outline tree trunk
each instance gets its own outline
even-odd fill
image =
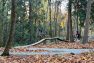
[[[2,26],[3,22],[2,24],[2,19],[1,17],[0,24],[0,47],[2,47],[3,43],[3,24]]]
[[[34,29],[33,24],[32,17],[31,13],[32,15],[32,0],[29,0],[29,22],[30,30],[29,28],[30,39],[30,43],[34,42],[33,41],[33,34],[34,36],[33,32],[34,34]]]
[[[55,36],[57,36],[57,3],[55,3]],[[58,0],[56,0],[56,1],[57,1]]]
[[[4,1],[2,1],[2,3],[0,5],[1,6],[0,11],[1,12],[0,17],[1,17],[0,24],[0,48],[3,44],[3,17],[4,5]]]
[[[67,31],[66,40],[69,40],[69,19],[67,22]]]
[[[76,32],[80,31],[79,30],[79,26],[78,17],[78,7],[79,3],[78,5],[79,2],[80,1],[76,0],[76,9],[75,7],[76,14],[76,18],[77,22],[76,20],[77,27],[77,31]]]
[[[91,6],[93,0],[88,0],[87,7],[86,17],[85,24],[84,34],[82,43],[84,44],[88,42],[88,38],[89,30],[89,24],[90,18]]]
[[[51,23],[52,25],[51,16],[51,0],[48,0],[49,8],[49,18],[50,24],[49,22],[50,26],[50,29],[49,34],[51,38],[52,36],[52,27]]]
[[[7,43],[5,47],[5,49],[2,55],[3,56],[9,56],[9,51],[12,45],[13,41],[13,39],[15,31],[16,19],[15,20],[16,14],[15,8],[16,4],[16,0],[11,0],[12,5],[11,12],[11,24],[10,28],[9,37]]]
[[[72,0],[69,0],[68,11],[68,16],[67,29],[67,35],[66,39],[67,39],[71,42],[73,42],[74,41],[72,28],[72,24],[71,13],[72,4]]]

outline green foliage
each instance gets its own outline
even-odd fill
[[[78,13],[78,16],[80,23],[79,25],[82,27],[84,26],[84,22],[86,18],[86,9],[87,1],[85,0],[74,0],[73,5],[74,3],[74,9],[75,9],[76,7],[77,11],[76,10],[73,11],[73,15],[76,16]]]
[[[58,33],[60,30],[59,31],[60,24],[59,20],[63,20],[59,17],[58,18],[59,13],[60,15],[61,13],[57,11],[59,11],[59,8],[58,8],[61,3],[61,1],[58,1],[52,4],[49,3],[53,3],[49,0],[17,0],[16,3],[16,27],[14,41],[14,46],[16,43],[16,45],[20,44],[21,45],[26,44],[30,44],[39,40],[45,37],[44,36],[45,33],[45,36],[50,37],[50,35],[48,34],[52,33],[53,35],[54,36],[55,36],[55,32],[57,32],[58,35]],[[1,13],[0,17],[2,17],[2,19],[1,19],[3,22],[3,32],[4,44],[7,40],[8,36],[8,34],[10,27],[11,11],[11,0],[3,0],[1,1],[0,2],[1,3],[0,6],[1,6],[0,9],[0,13]],[[78,13],[79,25],[79,26],[83,27],[84,26],[84,22],[86,18],[86,10],[87,0],[78,0],[78,1],[79,3],[76,2],[77,0],[72,0],[72,6],[73,12],[73,16],[76,16]],[[92,10],[91,17],[92,19],[90,23],[92,23],[90,24],[94,23],[94,2],[92,5]],[[31,5],[31,12],[29,15],[29,2]],[[54,7],[55,5],[55,8],[49,9],[50,7],[50,5]],[[32,37],[32,42],[30,41],[30,37]],[[75,10],[76,6],[78,10],[77,11]],[[50,15],[50,9],[51,11],[51,17]],[[50,26],[50,24],[52,29],[51,31]],[[57,5],[54,4],[58,3],[57,4]],[[58,15],[56,14],[58,13]],[[61,14],[60,16],[62,16]],[[30,19],[29,17],[30,15]],[[57,31],[56,29],[57,27]],[[51,21],[50,19],[51,18]]]
[[[91,15],[91,20],[92,18],[91,23],[92,25],[94,22],[94,3],[92,3]]]

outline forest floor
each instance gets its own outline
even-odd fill
[[[94,63],[94,54],[93,50],[92,51],[78,54],[72,53],[67,53],[63,55],[59,54],[51,55],[45,55],[41,54],[31,55],[15,55],[11,54],[11,55],[7,57],[8,56],[2,57],[0,55],[0,63]],[[94,42],[90,42],[86,44],[84,44],[84,45],[77,42],[75,43],[62,42],[58,42],[58,43],[47,44],[43,45],[44,44],[39,44],[35,46],[29,46],[31,45],[24,47],[22,46],[17,48],[13,48],[9,51],[14,52],[48,52],[48,50],[44,50],[40,49],[41,50],[37,49],[39,50],[28,50],[31,48],[61,48],[66,49],[64,48],[69,49],[93,49],[94,48]],[[4,49],[5,48],[0,48],[0,51],[3,51]]]
[[[82,44],[78,42],[60,42],[48,44],[43,45],[45,44],[39,44],[32,47],[43,48],[62,48],[75,49],[93,49],[94,47],[94,42],[93,41],[85,44]],[[33,46],[29,46],[27,47],[31,47]]]
[[[94,63],[94,55],[88,53],[85,53],[81,54],[74,55],[70,54],[67,54],[62,56],[58,55],[36,55],[22,56],[18,56],[12,55],[8,57],[7,56],[5,57],[0,57],[0,63]]]

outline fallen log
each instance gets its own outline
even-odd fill
[[[53,37],[55,38],[46,38],[42,39],[39,41],[33,44],[30,45],[34,46],[37,45],[41,43],[43,43],[47,40],[55,40],[56,39],[60,41],[64,41],[64,40],[58,37]]]
[[[33,46],[41,43],[45,41],[45,39],[43,39],[33,44],[30,44]]]

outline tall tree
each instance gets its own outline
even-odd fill
[[[2,24],[3,21],[1,17],[0,24],[0,48],[2,46],[3,42],[3,24],[2,26],[3,22]]]
[[[32,14],[32,2],[34,1],[29,0],[29,22],[30,30],[29,28],[30,37],[30,41],[32,44],[33,38],[33,27]]]
[[[88,42],[88,40],[89,28],[90,17],[91,9],[91,5],[93,1],[94,0],[88,0],[87,4],[87,8],[86,17],[85,23],[84,34],[82,43],[84,44]]]
[[[51,16],[51,0],[48,0],[49,8],[49,18],[50,24],[49,22],[50,26],[50,29],[49,34],[51,38],[52,36],[52,27],[51,23],[52,25]]]
[[[2,52],[2,56],[9,56],[9,51],[12,45],[13,41],[13,39],[15,31],[16,19],[15,20],[16,16],[16,7],[15,9],[16,5],[16,0],[11,0],[12,7],[11,8],[11,23],[9,35],[7,43],[5,47],[5,49],[3,53]]]
[[[0,5],[1,6],[0,9],[1,14],[0,15],[1,18],[0,23],[0,48],[3,44],[3,17],[4,5],[4,1],[0,1],[1,2]]]
[[[76,7],[77,17],[76,15],[77,21],[77,33],[79,31],[79,27],[78,16],[78,11],[79,3],[78,5],[79,1],[77,0],[76,0],[77,4]]]
[[[73,42],[74,41],[72,28],[72,16],[71,12],[72,8],[72,0],[69,0],[68,7],[68,16],[67,29],[67,35],[66,39],[70,41],[71,42]]]
[[[59,2],[56,0],[55,3],[55,36],[57,36],[57,22],[58,12],[56,11],[58,11],[57,7],[58,9],[57,3]]]

